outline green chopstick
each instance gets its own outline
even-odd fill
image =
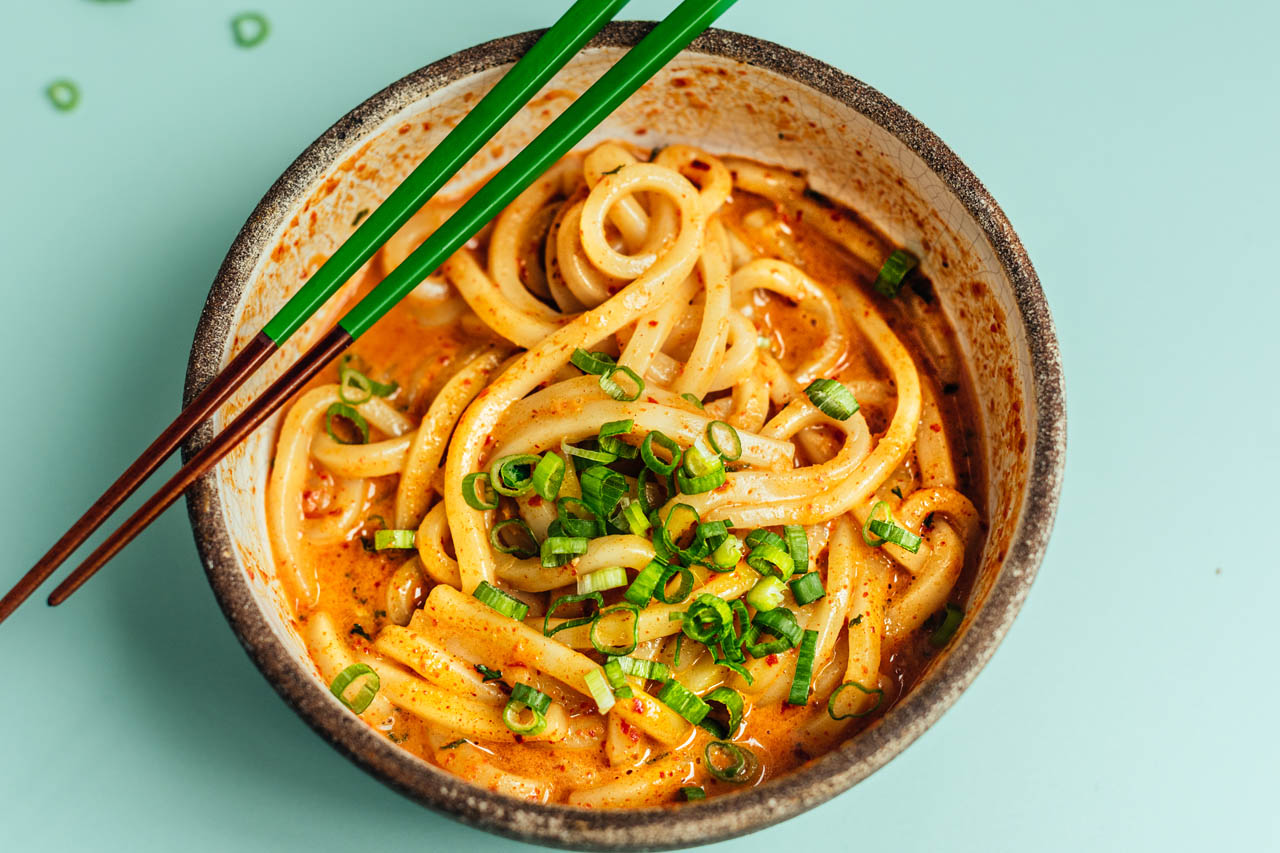
[[[733,4],[737,0],[685,0],[612,67],[442,225],[338,322],[354,340],[360,336],[501,210],[551,166]]]
[[[629,0],[577,0],[406,178],[265,325],[262,331],[278,345],[282,345],[430,198],[611,19]]]

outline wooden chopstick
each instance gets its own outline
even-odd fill
[[[6,618],[44,582],[180,445],[186,437],[208,418],[431,197],[616,14],[629,0],[577,0],[357,229],[249,343],[117,479],[0,601],[0,623]]]
[[[62,603],[218,461],[428,275],[586,135],[737,0],[685,0],[612,67],[352,309],[338,323],[191,460],[55,589],[48,599],[51,607]]]

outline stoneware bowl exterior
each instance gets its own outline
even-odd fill
[[[913,691],[870,728],[795,772],[749,790],[704,803],[627,811],[597,811],[521,802],[473,786],[418,759],[368,728],[332,696],[309,659],[272,568],[263,503],[277,419],[261,429],[188,492],[188,507],[201,557],[218,601],[247,652],[278,692],[318,733],[365,770],[426,806],[495,833],[555,846],[601,849],[671,848],[709,842],[747,833],[796,815],[850,788],[904,749],[951,705],[989,659],[1023,602],[1046,547],[1060,490],[1065,444],[1065,410],[1058,348],[1046,302],[1029,259],[1007,219],[982,185],[942,142],[905,111],[872,88],[811,58],[751,37],[713,29],[700,38],[583,143],[618,137],[649,147],[680,141],[806,171],[816,189],[860,210],[898,243],[916,252],[954,324],[972,370],[981,413],[990,533],[961,634],[929,667]],[[526,32],[465,50],[407,76],[358,106],[309,147],[271,188],[236,238],[214,282],[196,334],[184,392],[189,401],[348,235],[359,211],[376,206],[539,35]],[[650,28],[649,23],[613,23],[479,154],[450,187],[468,185],[503,164]],[[337,318],[331,311],[313,319],[183,450],[189,457]]]

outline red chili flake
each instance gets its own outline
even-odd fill
[[[647,128],[640,128],[635,131],[635,135],[640,136],[644,136],[647,132]]]
[[[778,656],[775,654],[769,654],[765,659],[766,664],[769,666],[774,666],[778,664],[779,660]]]
[[[691,168],[702,170],[709,170],[710,168],[709,164],[699,159],[693,159],[690,164]]]
[[[528,498],[528,502],[531,507],[541,506],[542,499],[536,494]]]
[[[689,85],[688,79],[682,77],[680,78],[676,78],[671,81],[671,85],[676,88],[683,88]]]
[[[656,327],[660,324],[655,320],[651,320],[647,322],[650,327]]]
[[[647,396],[646,398],[647,402],[654,404],[655,404],[659,403],[657,399],[651,396]]]
[[[942,429],[941,425],[937,423],[932,423],[934,424],[930,424],[930,428],[932,431],[940,433]]]
[[[645,709],[643,702],[637,698],[633,699],[632,706],[633,712],[639,714],[643,714]]]

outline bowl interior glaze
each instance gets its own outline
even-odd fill
[[[804,170],[816,189],[859,210],[894,240],[917,253],[955,327],[975,379],[987,476],[988,540],[961,634],[929,667],[914,690],[872,727],[790,775],[704,806],[607,812],[523,803],[471,786],[401,750],[366,727],[331,695],[310,660],[271,566],[263,502],[277,419],[257,432],[187,494],[193,529],[211,584],[241,643],[274,687],[322,736],[372,774],[426,805],[493,832],[552,845],[607,849],[677,847],[740,835],[797,814],[847,789],[894,756],[932,724],[971,682],[1005,633],[1025,596],[1048,541],[1062,475],[1065,423],[1060,360],[1051,320],[1031,263],[1002,212],[973,175],[932,133],[877,91],[817,61],[769,43],[725,31],[709,31],[629,100],[583,144],[615,137],[648,147],[680,142]],[[309,148],[272,187],[237,237],[213,285],[193,346],[186,391],[189,400],[351,232],[358,211],[376,206],[537,37],[526,32],[460,52],[398,81],[352,111]],[[612,24],[483,150],[445,190],[470,184],[503,164],[648,30],[647,23]],[[331,310],[313,319],[214,419],[219,429],[337,318]],[[183,449],[187,457],[209,440],[214,428],[207,424]]]

